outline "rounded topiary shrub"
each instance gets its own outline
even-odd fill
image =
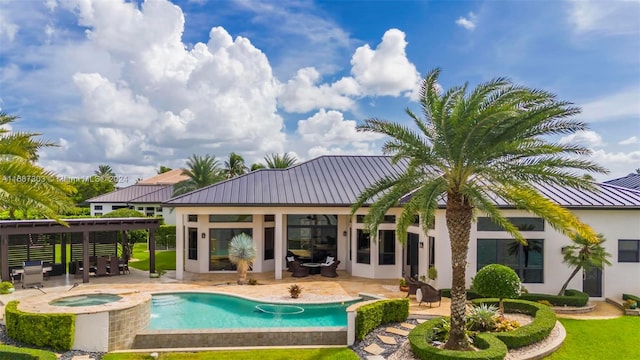
[[[499,307],[501,316],[504,316],[503,298],[514,299],[519,297],[521,293],[521,283],[520,279],[513,269],[503,265],[497,264],[491,264],[480,269],[473,280],[473,289],[479,294],[485,297],[491,297],[500,299]]]

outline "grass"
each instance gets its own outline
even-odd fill
[[[640,325],[640,316],[624,316],[619,318],[606,320],[583,320],[559,319],[567,331],[567,336],[563,344],[558,351],[545,358],[552,360],[570,360],[579,359],[583,360],[618,359],[640,359],[640,348],[638,340]]]
[[[223,360],[253,360],[257,359],[264,360],[358,360],[359,358],[354,352],[347,348],[322,348],[320,349],[279,349],[257,350],[206,351],[202,352],[159,353],[158,360],[206,360],[210,359]],[[103,356],[102,360],[149,360],[154,359],[147,353],[111,353]]]
[[[138,261],[130,261],[128,266],[141,270],[149,271],[149,254],[146,243],[136,243],[133,247],[133,252],[132,257]],[[176,250],[156,250],[155,256],[156,266],[156,270],[176,270]]]

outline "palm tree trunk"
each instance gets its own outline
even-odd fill
[[[558,294],[558,296],[562,296],[564,293],[569,283],[575,276],[582,267],[581,266],[577,266],[575,270],[572,273],[567,281],[565,282],[560,291]]]
[[[239,260],[237,264],[238,277],[237,284],[242,285],[245,283],[248,267],[248,262],[245,260]]]
[[[472,217],[472,208],[460,193],[448,193],[446,212],[446,220],[450,239],[452,267],[451,308],[451,326],[449,339],[445,345],[445,349],[458,350],[465,350],[471,348],[465,335],[466,291],[466,271],[468,248]]]

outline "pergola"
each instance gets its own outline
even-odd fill
[[[51,239],[50,235],[59,235],[61,248],[65,249],[67,244],[71,244],[73,249],[74,239],[78,239],[77,244],[81,244],[82,260],[85,265],[90,263],[90,248],[93,243],[94,254],[96,247],[100,242],[99,237],[106,233],[121,233],[123,244],[127,242],[126,231],[143,229],[149,231],[150,272],[155,272],[155,234],[160,224],[160,219],[154,218],[87,218],[83,219],[63,219],[67,226],[53,220],[10,220],[0,221],[0,270],[3,282],[10,280],[10,255],[26,260],[35,260],[39,256],[50,256],[55,257],[55,250],[46,253],[40,250],[46,246],[55,249],[55,243]],[[83,266],[83,283],[89,282],[89,266]],[[61,264],[66,274],[66,251],[61,252]],[[24,250],[16,251],[12,249],[20,246],[24,244]],[[34,238],[38,239],[47,238],[42,242],[33,242]],[[114,244],[114,251],[118,244],[113,239],[109,242]]]

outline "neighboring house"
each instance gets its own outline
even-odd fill
[[[189,178],[182,174],[182,169],[177,169],[140,181],[136,184],[105,194],[87,200],[90,206],[92,216],[100,216],[121,208],[130,208],[138,211],[148,216],[162,216],[166,224],[171,225],[175,225],[175,214],[171,208],[163,207],[162,203],[173,196],[173,185],[178,182]]]
[[[177,278],[182,280],[184,271],[198,273],[233,270],[227,255],[228,244],[232,237],[243,232],[253,237],[258,254],[252,268],[256,272],[275,271],[275,278],[282,279],[286,253],[290,252],[309,262],[320,262],[328,255],[336,256],[340,263],[339,270],[345,270],[354,276],[383,279],[398,279],[402,274],[425,275],[430,265],[438,270],[437,286],[449,287],[451,283],[451,255],[443,203],[437,212],[434,227],[425,233],[417,222],[411,226],[404,247],[395,238],[395,222],[401,211],[400,207],[391,209],[379,229],[378,240],[374,242],[364,230],[363,218],[367,211],[366,207],[359,210],[356,216],[350,217],[350,207],[361,191],[386,174],[397,173],[406,163],[392,164],[388,156],[323,156],[286,169],[262,169],[179,196],[165,202],[165,206],[175,207],[177,231],[176,237],[177,259]],[[611,256],[612,265],[601,271],[590,271],[574,278],[569,288],[583,289],[595,297],[619,297],[623,293],[640,293],[640,191],[597,183],[598,192],[587,192],[553,186],[540,186],[544,195],[573,212],[607,239],[604,245]],[[528,247],[517,244],[509,235],[480,214],[473,226],[469,248],[467,279],[468,284],[479,268],[490,263],[502,263],[516,269],[529,291],[552,293],[558,292],[572,271],[562,261],[562,248],[570,244],[570,240],[539,218],[497,200],[506,215],[518,226],[529,241]]]
[[[619,178],[605,181],[604,183],[617,186],[638,190],[640,190],[640,174],[636,173],[631,173],[624,177]]]

